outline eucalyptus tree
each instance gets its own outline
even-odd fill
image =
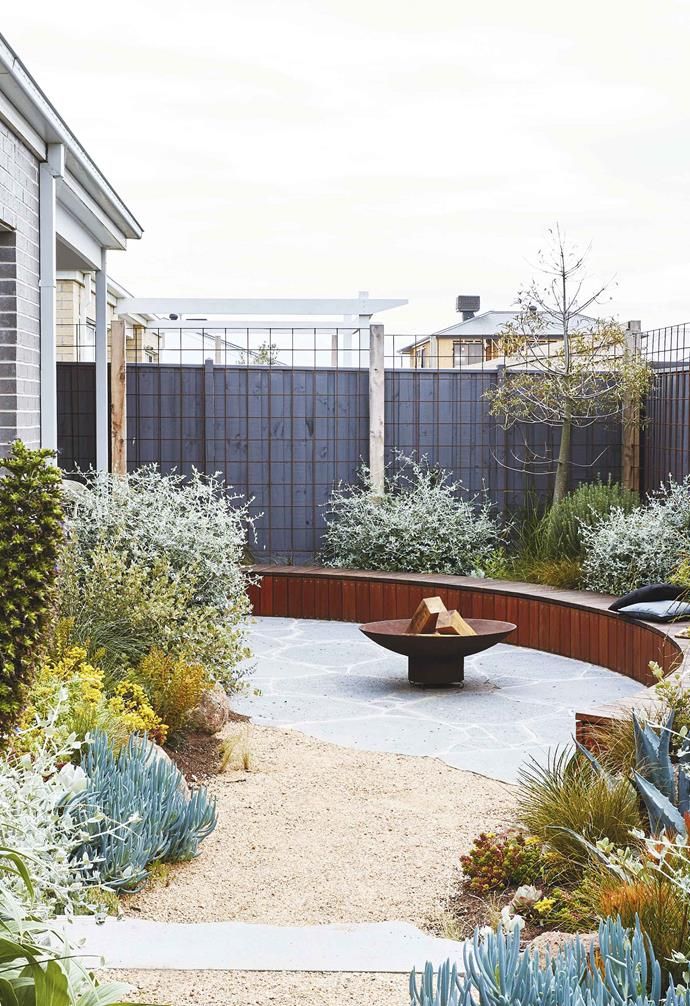
[[[631,403],[638,404],[650,386],[651,370],[628,339],[625,330],[615,320],[590,316],[587,312],[603,302],[608,285],[590,285],[586,269],[588,250],[581,252],[567,243],[559,227],[549,230],[547,248],[539,254],[539,273],[518,295],[516,317],[502,328],[496,349],[506,362],[502,380],[485,393],[491,411],[506,429],[518,424],[543,424],[560,429],[559,451],[555,458],[523,460],[523,465],[536,464],[554,476],[552,500],[555,504],[566,494],[571,463],[573,429],[619,417]]]

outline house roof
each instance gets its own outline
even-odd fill
[[[142,236],[142,227],[119,195],[95,163],[4,37],[0,35],[0,116],[13,130],[17,131],[40,159],[45,159],[47,143],[63,143],[65,150],[65,165],[71,176],[100,209],[116,226],[125,238],[136,239]]]
[[[403,352],[411,350],[417,346],[426,343],[431,336],[438,337],[454,337],[492,339],[499,338],[504,325],[516,319],[520,312],[516,311],[505,311],[489,310],[476,315],[472,318],[465,321],[460,321],[443,329],[434,332],[429,336],[421,336],[399,351]],[[576,315],[571,320],[574,328],[589,327],[594,323],[596,319],[583,315]],[[547,325],[543,335],[557,337],[562,336],[562,331],[554,321],[553,326]]]

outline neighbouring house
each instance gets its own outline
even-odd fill
[[[7,41],[0,37],[0,455],[19,437],[31,446],[57,447],[57,392],[58,325],[57,294],[59,273],[89,275],[93,299],[94,356],[96,361],[96,408],[101,454],[107,450],[107,342],[108,304],[107,251],[125,249],[128,240],[142,237],[141,226],[28,71]]]
[[[96,281],[92,272],[73,271],[57,272],[57,320],[56,329],[58,362],[93,362],[95,358],[96,314]],[[132,296],[128,291],[108,276],[107,281],[107,307],[106,318],[108,350],[110,346],[110,326],[114,315],[125,321],[127,341],[127,363],[160,362],[160,351],[162,347],[162,337],[160,332],[147,326],[152,319],[150,315],[124,314],[118,310],[118,302]]]
[[[430,335],[420,337],[398,351],[405,364],[413,368],[460,369],[494,363],[502,356],[499,343],[504,326],[518,317],[518,311],[490,310],[478,314],[481,300],[478,296],[459,296],[457,300],[457,309],[463,320]],[[563,339],[556,323],[548,323],[543,336],[545,345]],[[574,324],[588,329],[596,320],[584,315],[578,315],[573,320]]]

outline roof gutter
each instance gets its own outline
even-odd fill
[[[118,226],[127,238],[135,239],[142,238],[143,228],[111,185],[80,143],[4,37],[0,33],[0,72],[7,73],[29,107],[20,109],[46,142],[60,143],[64,144],[67,166],[101,208]]]

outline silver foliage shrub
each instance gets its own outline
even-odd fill
[[[104,473],[89,473],[86,477],[87,488],[75,495],[68,519],[68,543],[62,562],[60,614],[73,622],[75,639],[103,651],[99,661],[109,675],[124,672],[154,646],[161,646],[192,661],[201,661],[211,676],[230,691],[240,683],[240,661],[247,656],[246,623],[250,610],[246,589],[249,579],[242,565],[248,537],[254,530],[247,502],[232,492],[221,479],[194,471],[188,479],[176,473],[164,475],[154,466],[145,466],[125,477]]]
[[[372,496],[369,470],[365,465],[360,468],[358,483],[352,485],[340,483],[334,490],[326,508],[325,563],[331,566],[378,570],[443,573],[464,575],[481,572],[503,538],[500,526],[488,502],[461,496],[461,483],[451,481],[448,471],[429,466],[426,458],[419,460],[399,454],[388,469],[385,495],[381,498]]]
[[[81,769],[72,765],[70,760],[77,746],[76,738],[71,738],[63,745],[58,745],[54,737],[54,718],[49,718],[42,724],[43,734],[41,743],[32,753],[0,758],[0,846],[13,849],[26,859],[31,869],[34,891],[33,910],[47,916],[59,911],[70,913],[81,908],[84,902],[85,888],[71,861],[71,856],[83,837],[82,826],[63,810],[65,805],[86,786],[86,777]],[[19,877],[3,874],[2,888],[15,897],[25,901],[27,892]]]
[[[126,479],[109,473],[90,473],[86,481],[91,492],[79,494],[71,522],[80,551],[88,555],[101,543],[119,547],[133,562],[148,565],[163,557],[179,576],[194,575],[197,602],[221,606],[244,594],[246,582],[241,566],[248,535],[253,529],[247,503],[216,476],[206,476],[195,470],[188,479],[176,473],[163,475],[155,466],[149,465],[129,474]]]
[[[686,478],[682,483],[671,482],[649,497],[645,506],[628,513],[619,508],[614,509],[608,518],[591,528],[582,526],[581,531],[585,553],[582,572],[582,584],[588,589],[615,594],[623,594],[645,584],[668,580],[684,555],[690,553],[690,479]]]

